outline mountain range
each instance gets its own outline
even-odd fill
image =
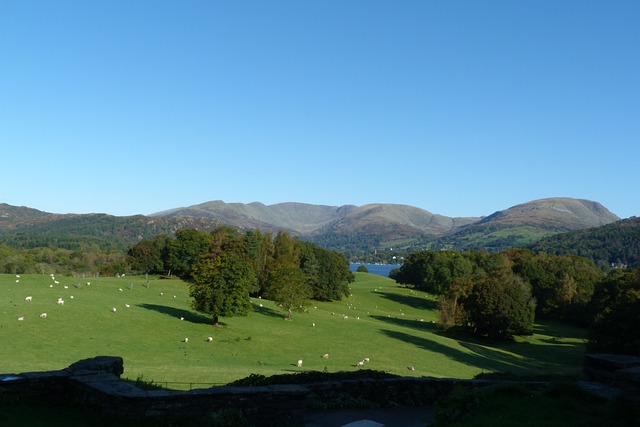
[[[104,214],[53,214],[30,208],[0,204],[0,240],[17,247],[31,247],[52,245],[73,248],[79,244],[94,244],[105,248],[122,249],[160,233],[171,234],[180,228],[194,228],[209,232],[222,224],[243,229],[259,229],[272,232],[283,230],[329,249],[343,252],[354,251],[371,251],[392,247],[409,250],[450,248],[499,250],[507,247],[528,245],[544,237],[560,233],[605,225],[621,219],[599,203],[587,200],[567,198],[547,198],[520,204],[494,213],[486,217],[448,217],[407,205],[383,204],[328,206],[292,202],[268,205],[256,202],[247,204],[215,201],[158,212],[147,216],[141,215],[121,217]]]

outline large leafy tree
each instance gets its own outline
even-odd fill
[[[192,304],[194,309],[212,315],[214,325],[218,324],[219,317],[246,316],[251,309],[251,303],[249,297],[249,292],[255,285],[256,280],[250,265],[242,255],[235,251],[223,251],[217,257],[204,259],[197,264],[194,269],[190,295],[193,299]]]
[[[127,260],[132,269],[138,271],[146,273],[159,274],[164,273],[165,265],[163,258],[163,253],[169,241],[169,236],[163,234],[155,237],[149,240],[142,240],[127,251]]]
[[[305,275],[299,268],[290,266],[277,266],[271,271],[265,296],[277,303],[282,307],[285,312],[285,320],[292,320],[293,311],[303,311],[306,306],[313,295],[312,290],[308,283]]]
[[[187,279],[191,277],[193,267],[202,259],[204,255],[210,253],[212,248],[213,238],[212,234],[192,229],[182,229],[175,232],[175,238],[169,242],[165,256],[167,266],[177,275]]]
[[[591,303],[591,307],[595,313],[594,321],[591,326],[588,347],[591,351],[625,354],[640,356],[640,269],[633,270],[613,270],[597,287]]]

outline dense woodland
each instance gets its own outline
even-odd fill
[[[326,301],[339,300],[350,294],[348,284],[355,280],[347,261],[342,255],[291,237],[287,232],[279,232],[275,235],[257,230],[241,234],[229,227],[222,227],[210,233],[190,229],[177,231],[174,238],[163,235],[139,243],[128,251],[128,261],[132,268],[140,272],[177,275],[190,282],[194,309],[213,315],[213,322],[217,323],[219,317],[247,315],[251,308],[249,296],[264,297],[277,302],[283,309],[286,319],[291,319],[293,311],[303,311],[311,299]]]
[[[590,348],[595,351],[640,355],[640,276],[639,269],[613,269],[606,274],[590,260],[574,255],[551,255],[523,249],[510,249],[500,253],[441,251],[424,251],[411,254],[400,268],[393,271],[391,276],[399,283],[439,295],[440,323],[447,330],[463,329],[492,338],[505,339],[532,333],[535,318],[566,322],[590,328]]]

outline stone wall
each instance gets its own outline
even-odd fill
[[[286,425],[303,425],[304,413],[307,408],[317,408],[319,403],[325,408],[330,408],[334,403],[345,404],[363,402],[379,406],[406,406],[431,405],[458,387],[478,388],[505,382],[488,380],[465,380],[409,377],[385,379],[366,379],[331,381],[301,385],[278,385],[255,387],[241,387],[221,386],[187,391],[143,390],[120,378],[123,371],[123,361],[121,357],[101,356],[80,361],[60,371],[38,372],[0,375],[0,392],[41,399],[92,408],[102,413],[133,418],[166,417],[199,417],[230,409],[241,411],[250,425],[261,426]],[[547,383],[539,382],[520,383],[532,388],[543,388]]]

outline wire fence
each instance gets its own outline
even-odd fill
[[[201,382],[180,382],[158,381],[154,381],[153,384],[166,390],[191,390],[201,388],[207,388],[217,386],[223,386],[227,384],[225,383]]]

